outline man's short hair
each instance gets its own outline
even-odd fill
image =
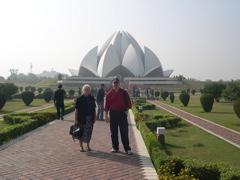
[[[101,84],[101,86],[104,86],[104,84]]]
[[[62,88],[62,85],[60,84],[59,83],[58,88]]]
[[[119,83],[119,79],[117,78],[115,78],[111,81],[114,83],[115,82]]]

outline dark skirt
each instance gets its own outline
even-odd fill
[[[93,128],[93,121],[91,116],[87,116],[86,119],[86,124],[83,124],[82,126],[83,134],[81,138],[79,139],[83,142],[86,143],[90,142],[92,134]]]

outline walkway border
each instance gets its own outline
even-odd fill
[[[144,177],[149,180],[157,180],[159,179],[157,174],[156,171],[155,167],[153,165],[152,161],[150,157],[144,141],[141,134],[139,130],[137,129],[136,124],[134,120],[134,115],[132,111],[132,110],[129,111],[130,121],[132,125],[132,128],[134,136],[135,136],[136,142],[137,147],[136,148],[138,152],[140,161],[141,163],[142,169],[144,173]]]

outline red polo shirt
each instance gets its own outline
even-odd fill
[[[104,111],[115,110],[122,110],[131,109],[132,106],[131,101],[129,95],[126,90],[121,89],[117,92],[113,89],[111,89],[106,95],[106,97]],[[126,100],[127,102],[127,108],[126,105]]]

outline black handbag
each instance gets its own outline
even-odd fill
[[[70,130],[69,134],[72,135],[73,140],[75,141],[75,139],[80,139],[82,136],[82,130],[80,126],[78,125],[72,125],[70,126]]]

